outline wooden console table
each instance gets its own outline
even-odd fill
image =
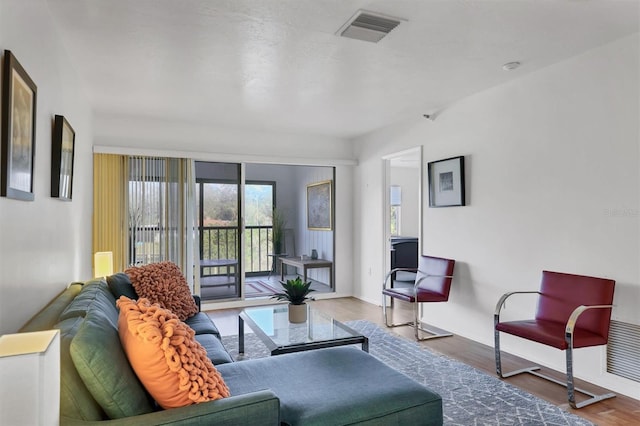
[[[290,265],[303,270],[303,278],[304,282],[307,282],[307,273],[308,269],[321,268],[329,268],[329,285],[333,290],[333,266],[332,262],[327,260],[321,259],[307,259],[303,260],[299,257],[279,257],[280,262],[281,276],[281,280],[284,281],[284,271],[283,264]]]

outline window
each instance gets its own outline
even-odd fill
[[[180,265],[183,252],[183,244],[184,236],[181,225],[183,221],[183,211],[185,187],[184,166],[181,159],[149,157],[128,157],[128,196],[129,264],[145,264],[167,260],[172,261]]]
[[[390,223],[390,232],[392,236],[397,236],[401,235],[401,206],[391,206]]]
[[[392,185],[390,188],[390,232],[392,236],[396,236],[401,235],[401,187],[397,185]]]
[[[238,253],[238,185],[233,183],[198,181],[196,187],[198,210],[198,225],[200,229],[200,243],[201,259],[238,259]]]
[[[237,259],[238,212],[237,214],[238,185],[221,182],[198,180],[197,185],[198,224],[200,231],[200,237],[201,259]],[[272,226],[272,214],[274,202],[275,182],[247,182],[245,187],[245,271],[248,275],[268,272],[271,267],[268,256],[270,238]]]

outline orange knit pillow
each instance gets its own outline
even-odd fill
[[[194,300],[187,283],[180,269],[174,262],[167,261],[129,268],[123,271],[128,275],[137,294],[141,298],[146,298],[177,315],[180,320],[185,320],[198,312],[198,308]]]
[[[165,409],[175,408],[230,396],[229,390],[220,374],[207,356],[206,351],[194,338],[195,332],[188,326],[179,320],[174,314],[143,298],[134,301],[122,295],[116,303],[120,310],[118,326],[121,342],[132,368],[151,396]]]

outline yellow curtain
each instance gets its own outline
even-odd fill
[[[126,198],[126,183],[127,157],[119,155],[107,154],[94,154],[93,241],[93,252],[106,251],[113,251],[113,272],[123,271],[127,265],[127,241],[128,236],[126,212],[128,212]]]

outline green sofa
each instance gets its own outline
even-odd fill
[[[180,408],[164,410],[157,407],[132,370],[120,343],[117,327],[119,313],[115,305],[116,300],[105,280],[96,279],[83,283],[73,283],[30,320],[20,331],[24,332],[58,328],[61,333],[61,425],[153,425],[164,424],[187,425],[335,425],[357,424],[370,425],[441,425],[443,420],[441,397],[384,364],[371,355],[353,347],[330,348],[238,362],[234,362],[223,346],[216,326],[205,313],[200,312],[185,321],[196,331],[196,338],[205,348],[231,391],[231,397]]]

